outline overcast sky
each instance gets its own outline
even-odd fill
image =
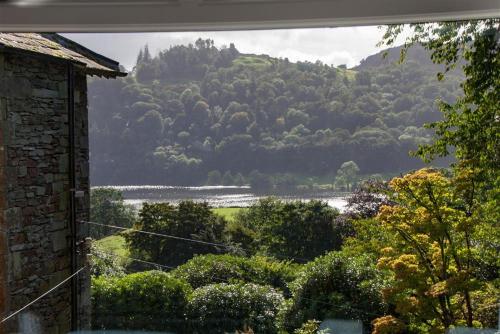
[[[73,33],[64,35],[89,48],[108,57],[118,61],[129,70],[134,66],[139,49],[147,44],[150,50],[154,54],[173,45],[193,43],[198,37],[214,39],[216,46],[229,45],[232,41],[239,51],[245,53],[267,54],[276,57],[287,57],[292,61],[303,61],[307,60],[313,62],[320,60],[326,64],[335,65],[345,64],[349,67],[353,67],[366,57],[379,51],[376,45],[384,32],[375,26],[330,28],[244,31],[192,32],[150,33]]]

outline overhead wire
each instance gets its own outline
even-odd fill
[[[208,242],[200,240],[193,239],[164,234],[160,233],[141,230],[113,225],[99,223],[95,222],[87,221],[80,221],[80,222],[98,226],[109,227],[122,230],[131,232],[140,233],[156,236],[168,238],[185,241],[202,244],[214,246],[227,248],[228,246],[223,244],[217,243]]]
[[[220,243],[210,242],[200,240],[161,233],[149,231],[140,230],[135,228],[131,228],[113,225],[81,220],[80,223],[84,223],[98,226],[115,228],[124,231],[149,235],[166,238],[200,244],[229,249],[232,247],[229,245]],[[277,258],[285,260],[297,260],[300,262],[308,262],[312,260],[310,259],[290,256],[280,255],[273,255]],[[238,247],[245,251],[250,251],[249,249],[242,247]]]
[[[12,318],[29,307],[56,290],[61,286],[68,282],[71,279],[77,275],[87,267],[83,266],[75,272],[53,287],[51,288],[41,295],[28,303],[16,311],[12,313],[8,316],[4,318],[0,321],[0,323],[3,323]]]

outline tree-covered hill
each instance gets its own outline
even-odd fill
[[[392,47],[373,55],[371,55],[362,60],[359,65],[353,69],[360,71],[389,66],[393,66],[401,60],[401,47]],[[421,46],[414,46],[407,50],[407,57],[408,61],[430,68],[435,70],[434,75],[441,66],[433,63],[429,56],[429,53]]]
[[[452,102],[460,93],[458,73],[447,76],[446,81],[437,82],[435,65],[430,63],[423,49],[411,51],[404,65],[395,64],[399,50],[389,50],[389,57],[383,60],[380,54],[369,57],[354,69],[337,68],[317,62],[292,62],[263,55],[241,54],[232,43],[228,48],[215,48],[213,41],[199,39],[195,44],[174,46],[153,57],[145,47],[139,54],[136,67],[128,77],[114,81],[92,80],[89,85],[91,156],[91,176],[93,184],[118,184],[143,183],[193,185],[204,183],[210,170],[245,177],[255,170],[265,174],[283,173],[320,176],[333,173],[346,161],[355,161],[363,174],[397,172],[421,167],[421,161],[408,155],[418,144],[430,141],[432,134],[421,125],[441,118],[436,103],[437,98]]]

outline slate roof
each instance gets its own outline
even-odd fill
[[[0,33],[0,51],[4,48],[36,53],[73,62],[82,66],[84,72],[90,75],[109,77],[125,76],[127,74],[120,71],[119,63],[96,53],[86,48],[81,45],[55,33]]]

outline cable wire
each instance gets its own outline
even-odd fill
[[[129,228],[113,225],[99,223],[95,222],[87,221],[80,221],[81,223],[85,223],[98,226],[109,227],[125,231],[150,235],[154,236],[167,238],[184,241],[201,244],[217,247],[221,247],[227,249],[232,247],[229,245],[219,243],[209,242],[188,238],[165,234],[160,233],[141,230],[133,228]],[[285,260],[297,260],[300,262],[308,262],[312,260],[310,259],[295,257],[287,256],[273,255],[277,258]],[[251,250],[241,247],[240,248],[245,251],[249,251]]]
[[[171,270],[173,270],[177,268],[177,267],[170,266],[157,263],[143,260],[123,255],[117,254],[112,252],[108,252],[102,251],[100,248],[100,252],[111,256],[116,256],[133,261],[150,265]],[[211,278],[217,280],[228,283],[230,282],[225,279],[224,279],[216,277]]]
[[[143,260],[135,258],[129,257],[122,255],[111,253],[103,252],[101,249],[101,252],[111,256],[116,256],[127,259],[137,262],[147,264],[158,267],[172,270],[176,268],[176,267],[165,265],[153,262]]]
[[[85,221],[81,221],[81,222],[89,224],[107,227],[109,227],[126,231],[141,233],[156,236],[174,239],[184,241],[208,245],[227,248],[229,246],[224,244],[208,242],[194,239],[192,239],[164,234],[159,233],[140,230],[132,228],[127,228],[114,225],[103,224],[95,222]]]
[[[62,281],[44,293],[27,304],[0,321],[0,323],[2,323],[10,319],[18,314],[38,301],[51,293],[77,275],[87,267],[85,266],[84,266]]]

